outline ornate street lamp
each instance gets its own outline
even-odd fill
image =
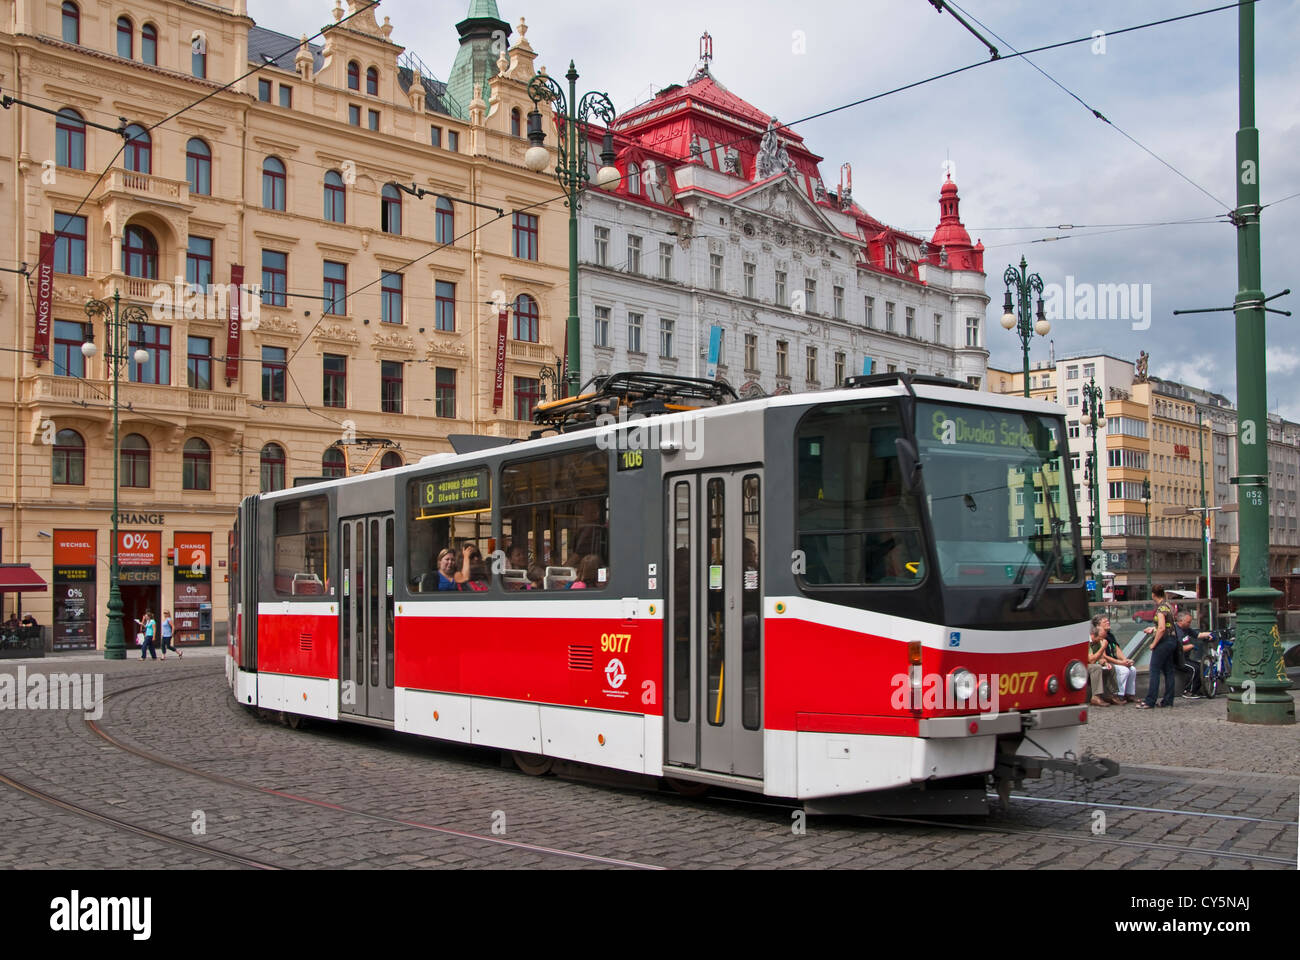
[[[563,386],[563,359],[556,357],[553,367],[542,365],[537,372],[543,401],[550,399],[560,399]],[[554,395],[550,396],[547,387],[548,382]]]
[[[1024,395],[1027,399],[1030,395],[1029,353],[1032,336],[1035,332],[1042,336],[1047,336],[1051,329],[1051,324],[1045,317],[1042,297],[1043,281],[1038,274],[1027,274],[1027,263],[1023,255],[1019,267],[1009,266],[1004,274],[1005,291],[1004,308],[1001,324],[1007,331],[1015,328],[1022,344],[1024,385]],[[1037,292],[1038,298],[1036,319],[1031,323],[1031,292]],[[1017,291],[1014,304],[1012,289],[1013,285]],[[1016,311],[1017,304],[1019,312],[1018,319]]]
[[[528,137],[531,145],[525,154],[525,165],[534,172],[543,172],[550,163],[550,153],[546,146],[541,114],[536,105],[544,101],[549,102],[563,122],[563,134],[559,140],[555,175],[566,192],[569,211],[569,312],[566,329],[568,395],[577,395],[581,382],[580,357],[580,327],[578,315],[577,216],[580,192],[589,179],[586,126],[593,115],[606,125],[601,154],[602,165],[595,175],[596,186],[612,191],[622,177],[613,165],[615,157],[612,131],[608,128],[615,118],[614,106],[605,93],[589,92],[579,100],[576,93],[576,82],[579,76],[572,60],[566,78],[569,83],[568,96],[555,80],[543,73],[533,76],[527,90],[535,105],[528,117]]]
[[[1146,574],[1147,598],[1151,599],[1152,579],[1152,573],[1150,543],[1150,519],[1151,485],[1149,479],[1144,479],[1143,484],[1143,502],[1145,507],[1146,521],[1145,525],[1146,543]]]
[[[81,346],[82,355],[89,361],[97,354],[94,338],[94,320],[98,315],[104,318],[107,348],[104,359],[112,373],[113,383],[112,401],[113,423],[113,498],[110,585],[105,653],[105,659],[121,660],[126,658],[125,636],[122,623],[123,605],[120,590],[120,571],[118,559],[119,468],[120,464],[119,435],[119,389],[120,371],[127,361],[129,325],[148,323],[149,314],[139,306],[129,305],[123,310],[120,306],[120,294],[115,290],[111,307],[108,301],[93,299],[86,303],[85,312],[90,321],[87,340]],[[150,356],[146,350],[139,347],[131,358],[138,364],[148,363]]]
[[[1103,601],[1103,590],[1101,574],[1104,569],[1104,559],[1100,565],[1096,560],[1103,557],[1100,518],[1099,475],[1101,471],[1097,445],[1097,429],[1105,424],[1104,405],[1101,399],[1102,391],[1096,384],[1094,376],[1083,388],[1082,423],[1088,426],[1092,437],[1091,472],[1092,494],[1093,571],[1094,581],[1094,601],[1099,602]]]

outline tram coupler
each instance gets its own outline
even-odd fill
[[[1039,779],[1044,771],[1063,772],[1085,782],[1090,782],[1117,775],[1119,771],[1119,764],[1111,759],[1087,754],[1078,758],[1070,751],[1060,758],[1045,756],[1024,756],[1000,751],[994,771],[994,780],[1000,782],[1015,782],[1018,788],[1024,778]]]

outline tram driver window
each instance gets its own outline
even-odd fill
[[[895,403],[875,401],[820,407],[803,419],[798,432],[798,544],[804,555],[803,584],[820,586],[877,585],[909,586],[919,583],[925,576],[925,553],[915,497],[905,489],[895,441],[903,435]]]
[[[480,592],[487,589],[490,558],[496,544],[491,536],[491,500],[490,475],[486,466],[418,478],[408,483],[408,587],[412,593],[435,594],[454,592]]]
[[[328,502],[324,496],[276,503],[274,517],[274,591],[280,596],[316,596],[333,594],[331,572],[328,568]]]
[[[506,590],[568,590],[605,589],[609,575],[609,458],[603,450],[561,452],[547,457],[508,463],[503,467],[501,497],[501,530],[506,563],[500,580]]]

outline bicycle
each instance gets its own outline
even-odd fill
[[[1213,631],[1210,649],[1207,652],[1202,663],[1202,694],[1209,699],[1214,698],[1221,689],[1226,689],[1232,666],[1232,650],[1235,638],[1235,631],[1231,628]]]

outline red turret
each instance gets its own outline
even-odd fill
[[[957,270],[983,270],[983,243],[972,246],[969,235],[960,220],[958,188],[949,175],[941,188],[940,203],[940,221],[930,242],[929,262]]]

